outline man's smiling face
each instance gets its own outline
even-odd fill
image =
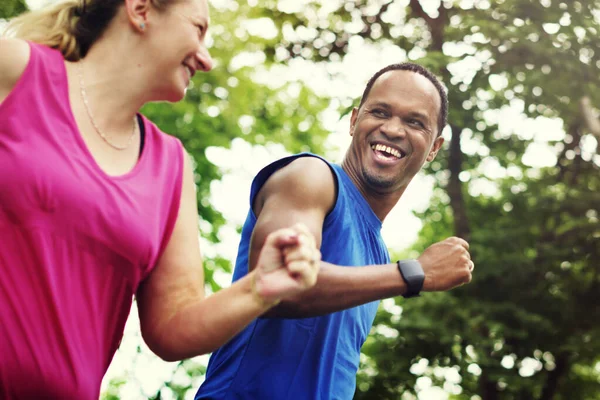
[[[360,171],[360,184],[365,189],[385,193],[406,187],[425,162],[433,160],[443,141],[438,135],[438,120],[441,104],[440,96],[435,86],[425,77],[415,72],[402,70],[393,70],[385,73],[376,80],[367,98],[359,109],[352,110],[351,129],[352,141],[349,161],[354,164],[353,170]]]

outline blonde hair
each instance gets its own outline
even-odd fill
[[[84,57],[91,46],[102,34],[117,13],[118,9],[124,4],[124,0],[64,0],[58,3],[33,11],[27,12],[11,20],[2,35],[14,37],[45,45],[60,51],[65,59],[71,61],[76,61]],[[158,9],[165,9],[173,0],[151,0],[152,5]]]

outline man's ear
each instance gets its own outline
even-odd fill
[[[430,162],[434,160],[439,150],[444,142],[444,138],[440,136],[441,137],[436,138],[432,147],[427,157],[426,162]]]
[[[352,110],[351,118],[350,123],[350,132],[349,130],[350,136],[353,136],[356,122],[358,114],[358,110],[355,106]]]
[[[125,6],[127,17],[134,30],[140,32],[144,31],[148,24],[148,14],[152,6],[150,0],[125,0]]]

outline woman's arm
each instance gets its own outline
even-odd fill
[[[205,298],[202,260],[199,247],[195,189],[191,164],[186,156],[180,211],[171,238],[158,264],[138,290],[137,297],[142,334],[150,349],[167,361],[178,360],[210,352],[225,343],[253,320],[265,312],[282,298],[295,295],[314,285],[319,264],[320,256],[313,239],[306,229],[298,226],[277,231],[267,237],[254,271],[231,286]]]

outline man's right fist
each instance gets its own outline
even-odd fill
[[[427,248],[418,259],[425,273],[425,278],[422,291],[446,291],[471,281],[474,264],[470,257],[469,248],[469,244],[463,239],[456,237],[450,237]]]

